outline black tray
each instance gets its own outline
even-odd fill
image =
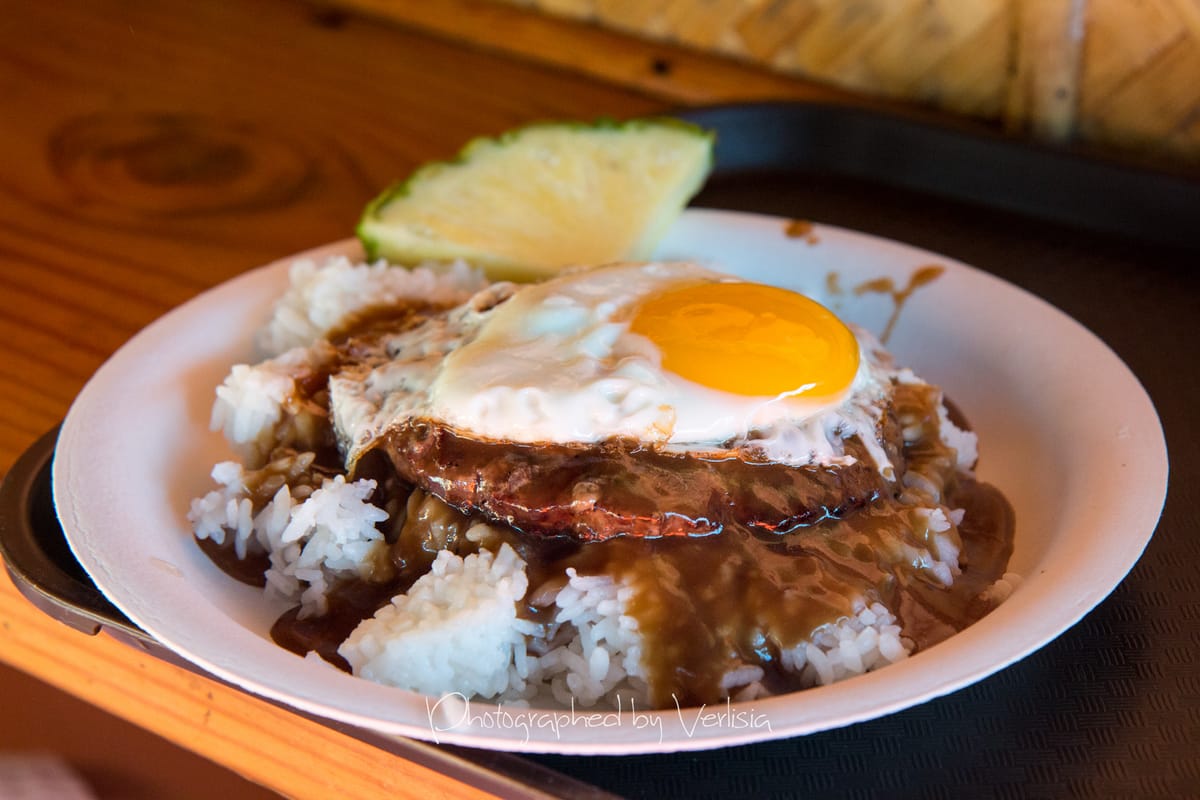
[[[1030,147],[984,131],[940,127],[843,108],[800,105],[756,105],[698,110],[683,114],[718,131],[717,167],[696,205],[759,211],[849,227],[908,242],[983,268],[1042,296],[1079,320],[1107,342],[1143,382],[1158,408],[1172,456],[1172,477],[1163,518],[1143,558],[1113,594],[1076,626],[1035,654],[971,687],[888,717],[805,737],[698,753],[623,757],[517,756],[386,740],[363,731],[337,727],[485,788],[511,796],[543,793],[570,796],[611,792],[633,797],[727,797],[731,796],[920,797],[1200,796],[1200,579],[1200,464],[1195,423],[1200,400],[1192,325],[1200,310],[1200,180],[1056,149]],[[92,586],[65,546],[50,501],[47,465],[53,449],[53,431],[32,448],[10,472],[0,498],[0,546],[18,586],[49,614],[91,633],[103,627],[165,658],[175,658],[126,621]]]

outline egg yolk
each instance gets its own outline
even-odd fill
[[[748,396],[776,396],[787,393],[808,398],[830,398],[848,389],[859,367],[858,343],[852,332],[828,309],[800,294],[775,287],[749,283],[708,283],[671,288],[648,298],[633,308],[629,330],[650,339],[660,350],[663,368],[694,382],[716,390]]]

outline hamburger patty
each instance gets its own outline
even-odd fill
[[[845,441],[846,453],[857,460],[848,466],[794,466],[729,458],[714,460],[694,455],[656,451],[634,441],[614,440],[597,445],[528,445],[474,440],[432,420],[411,420],[391,429],[378,441],[373,455],[357,464],[360,475],[388,465],[404,479],[463,511],[476,511],[525,532],[547,536],[568,535],[582,541],[599,541],[622,535],[648,538],[716,533],[736,523],[767,532],[781,533],[853,510],[892,490],[894,483],[882,476],[857,437]],[[889,409],[877,433],[899,476],[903,471],[899,426]],[[383,455],[390,465],[378,463]]]

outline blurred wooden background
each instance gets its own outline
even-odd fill
[[[788,97],[788,85],[769,76],[801,78],[867,96],[938,109],[992,121],[1010,132],[1058,142],[1075,141],[1189,161],[1200,160],[1200,0],[456,0],[460,30],[442,32],[467,37],[478,27],[478,43],[567,65],[686,102]],[[570,40],[595,36],[596,31],[617,32],[633,40],[679,47],[682,51],[726,57],[731,64],[760,68],[764,74],[731,76],[723,96],[713,98],[715,66],[705,63],[707,97],[697,97],[693,81],[668,74],[677,65],[667,56],[650,71],[629,69],[629,47],[613,40],[611,60],[592,48],[571,48]],[[428,22],[428,4],[389,0],[334,0],[338,4],[419,26]],[[568,23],[557,27],[544,24],[551,19]]]

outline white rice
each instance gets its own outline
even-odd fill
[[[986,602],[998,604],[1007,600],[1024,579],[1019,573],[1006,572],[979,596]]]
[[[938,417],[938,433],[942,443],[955,451],[957,471],[971,474],[978,459],[978,444],[977,435],[972,431],[961,429],[950,420],[948,410],[939,391],[939,395],[936,405]],[[928,385],[926,381],[916,375],[912,369],[905,367],[896,371],[896,379],[903,384],[911,384]],[[904,430],[904,437],[907,441],[915,438],[916,431]]]
[[[927,545],[923,548],[908,546],[904,548],[904,563],[910,564],[916,569],[924,571],[948,588],[960,574],[959,557],[961,550],[961,541],[952,518],[962,519],[962,510],[948,512],[944,507],[918,507],[909,512],[911,528]]]
[[[375,481],[363,480],[347,483],[342,475],[327,480],[303,502],[292,497],[288,485],[282,486],[266,506],[255,515],[244,483],[244,470],[235,462],[222,462],[214,467],[212,477],[221,487],[192,502],[188,516],[196,536],[224,545],[227,533],[233,535],[236,556],[244,559],[249,553],[267,554],[270,566],[265,573],[267,590],[301,605],[301,617],[323,614],[327,608],[327,591],[338,582],[349,577],[368,578],[387,546],[376,525],[389,517],[385,511],[367,502],[375,488]]]
[[[627,608],[634,591],[606,576],[579,576],[572,567],[566,570],[568,582],[556,595],[554,623],[532,647],[540,653],[537,669],[549,695],[560,704],[592,706],[603,698],[615,699],[617,694],[644,700],[648,693],[641,665],[641,642],[636,620],[627,614]],[[566,629],[565,643],[554,646]]]
[[[494,555],[486,549],[463,558],[443,549],[437,556],[429,573],[418,579],[407,593],[401,595],[356,628],[338,651],[351,665],[355,674],[373,681],[438,696],[454,693],[489,698],[508,692],[522,693],[534,659],[526,653],[526,637],[537,632],[537,625],[517,617],[516,608],[528,588],[524,561],[506,544]]]
[[[269,588],[286,597],[294,597],[299,590],[302,617],[323,614],[327,608],[326,593],[339,580],[350,577],[369,578],[376,562],[386,549],[383,535],[375,526],[388,517],[388,513],[366,501],[376,488],[374,480],[359,480],[349,484],[340,474],[324,483],[309,499],[297,505],[291,500],[287,486],[282,487],[256,520],[263,520],[259,528],[267,539],[271,566],[265,574]]]
[[[785,669],[799,675],[803,686],[827,685],[907,658],[912,649],[912,642],[904,638],[893,614],[879,602],[868,605],[860,600],[856,607],[854,616],[844,617],[817,628],[809,640],[781,652],[780,659]]]
[[[211,478],[222,487],[192,501],[188,515],[196,538],[211,540],[220,545],[225,544],[227,533],[232,533],[235,537],[236,552],[239,558],[245,558],[247,551],[247,543],[253,532],[252,501],[247,495],[243,480],[244,472],[241,464],[233,461],[216,463],[211,472]]]
[[[306,374],[323,369],[336,355],[331,345],[323,340],[309,347],[297,347],[255,365],[239,364],[234,366],[216,393],[210,424],[211,430],[221,430],[240,456],[250,464],[259,463],[276,447],[289,445],[308,450],[317,446],[325,419],[315,415],[311,409],[298,401],[296,381]]]
[[[289,271],[289,289],[275,305],[271,321],[257,334],[256,345],[263,356],[275,356],[297,347],[307,347],[344,323],[354,314],[370,308],[397,304],[407,299],[442,305],[458,305],[487,284],[482,272],[461,261],[445,264],[431,263],[410,269],[391,265],[383,261],[372,263],[356,263],[343,256],[335,256],[318,263],[309,259],[295,260]]]
[[[965,430],[958,427],[949,419],[947,408],[943,403],[939,402],[937,406],[939,421],[939,436],[944,443],[955,450],[958,470],[969,474],[973,470],[978,458],[978,442],[977,435],[972,431]]]

